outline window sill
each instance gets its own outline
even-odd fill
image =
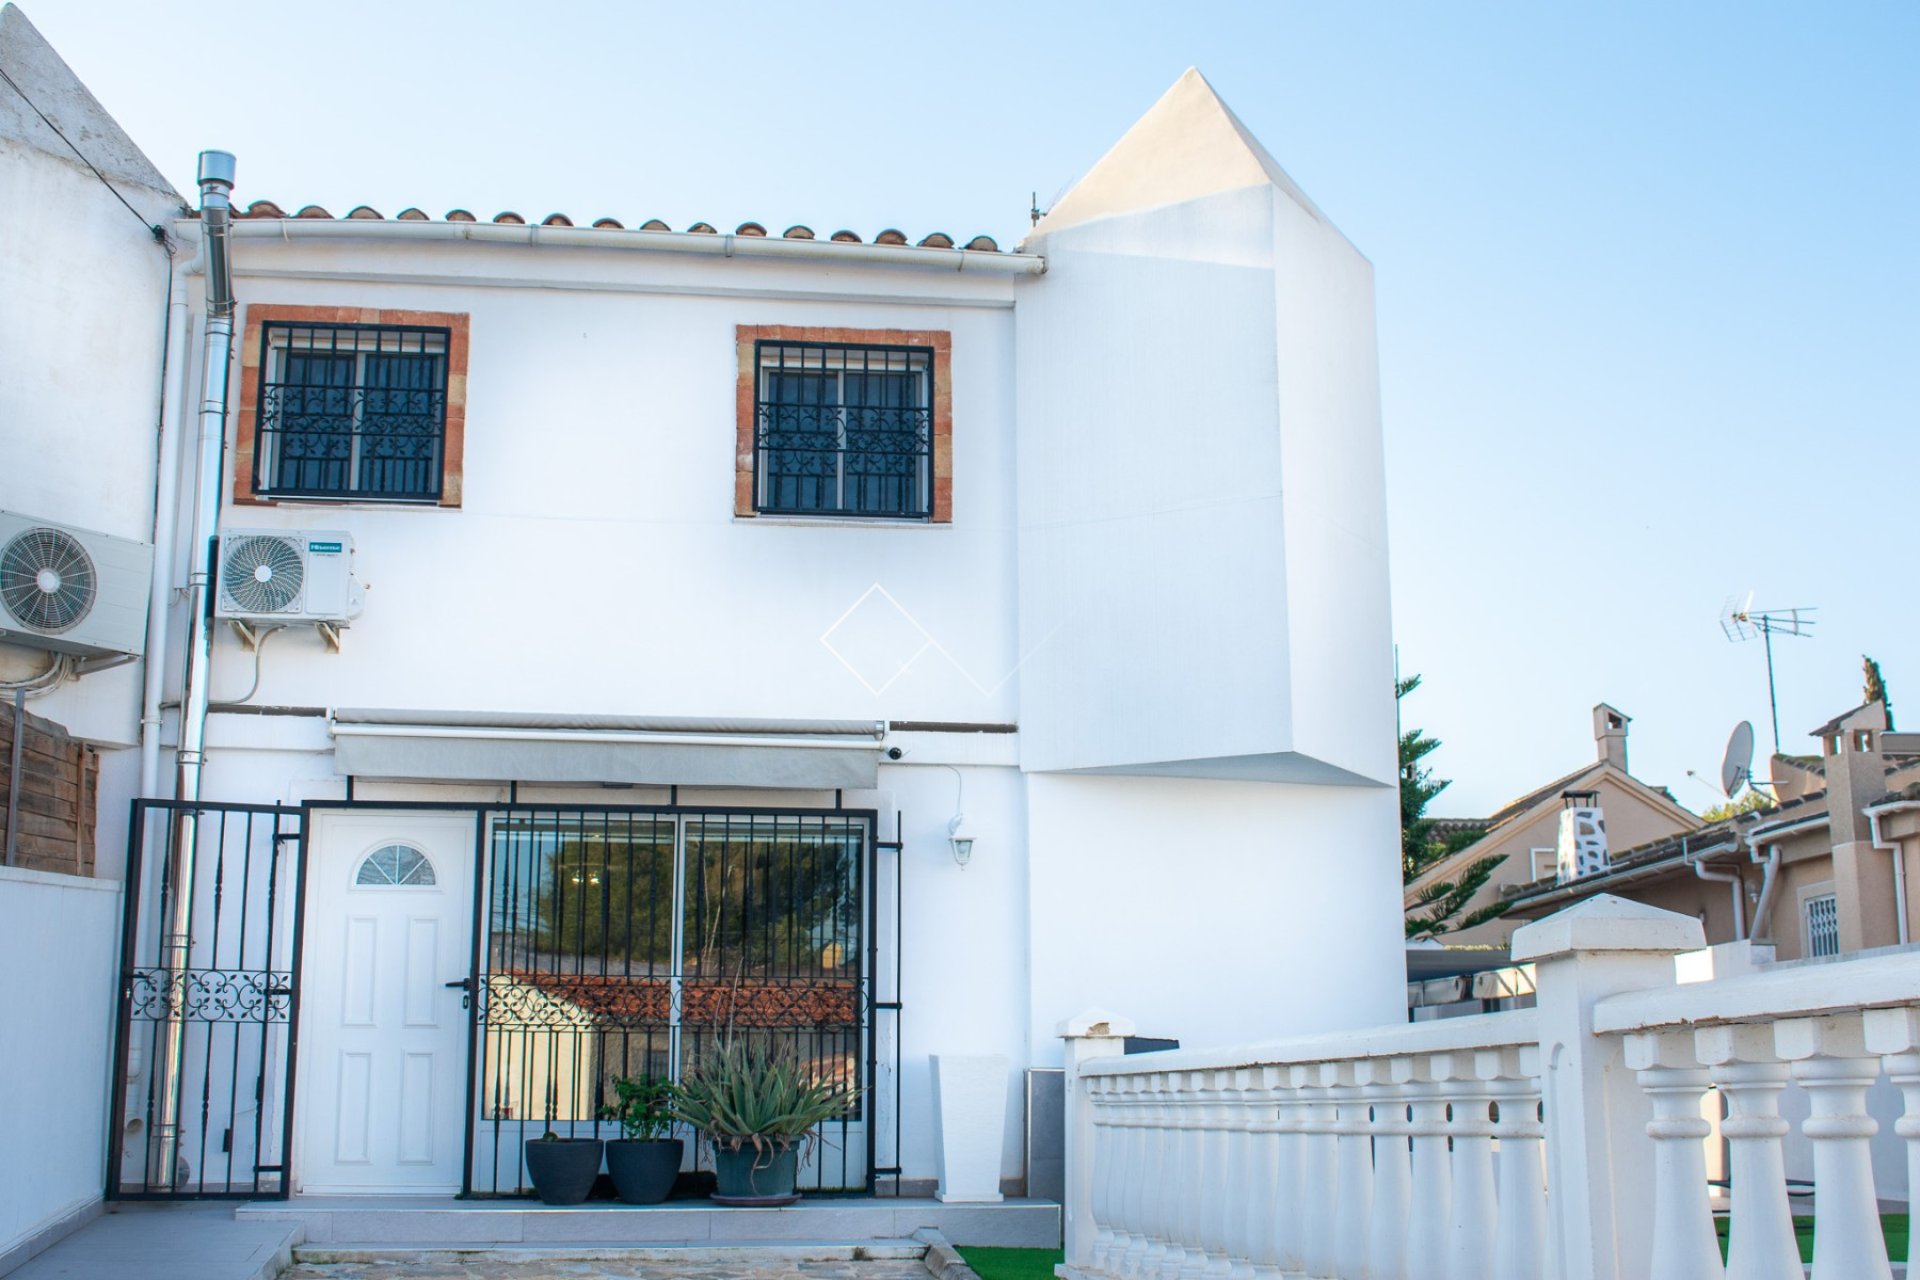
[[[952,522],[937,523],[924,519],[873,517],[770,515],[743,516],[735,514],[731,521],[737,525],[764,525],[784,527],[821,527],[845,529],[918,530],[952,529]]]
[[[459,507],[434,498],[407,499],[396,498],[380,499],[361,497],[327,498],[308,495],[284,496],[269,494],[256,494],[240,505],[300,508],[323,510],[389,510],[398,509],[459,511]]]

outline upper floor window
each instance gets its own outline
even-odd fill
[[[259,496],[327,499],[440,501],[443,491],[447,434],[450,330],[442,328],[379,324],[324,324],[275,321],[262,325],[253,489]]]
[[[831,515],[926,520],[933,514],[934,352],[933,347],[761,341],[755,343],[754,510],[766,514]]]

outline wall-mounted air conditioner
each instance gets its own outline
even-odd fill
[[[87,657],[143,653],[151,578],[153,549],[149,544],[9,512],[0,512],[0,642]]]
[[[345,625],[362,611],[362,590],[352,577],[353,540],[342,531],[232,529],[221,531],[215,617],[250,624],[322,624],[333,629]]]

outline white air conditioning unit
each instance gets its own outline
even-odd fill
[[[8,512],[0,512],[0,642],[79,656],[140,655],[144,649],[153,552],[149,544]]]
[[[343,531],[234,529],[221,531],[215,617],[244,623],[345,625],[362,611],[362,590],[351,575],[353,547],[351,536]]]

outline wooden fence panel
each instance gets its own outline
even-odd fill
[[[61,725],[29,713],[24,718],[24,733],[18,783],[16,839],[12,866],[90,877],[94,873],[99,754],[94,749],[71,737]],[[11,706],[0,706],[0,830],[4,830],[16,803],[12,773],[14,719]]]

